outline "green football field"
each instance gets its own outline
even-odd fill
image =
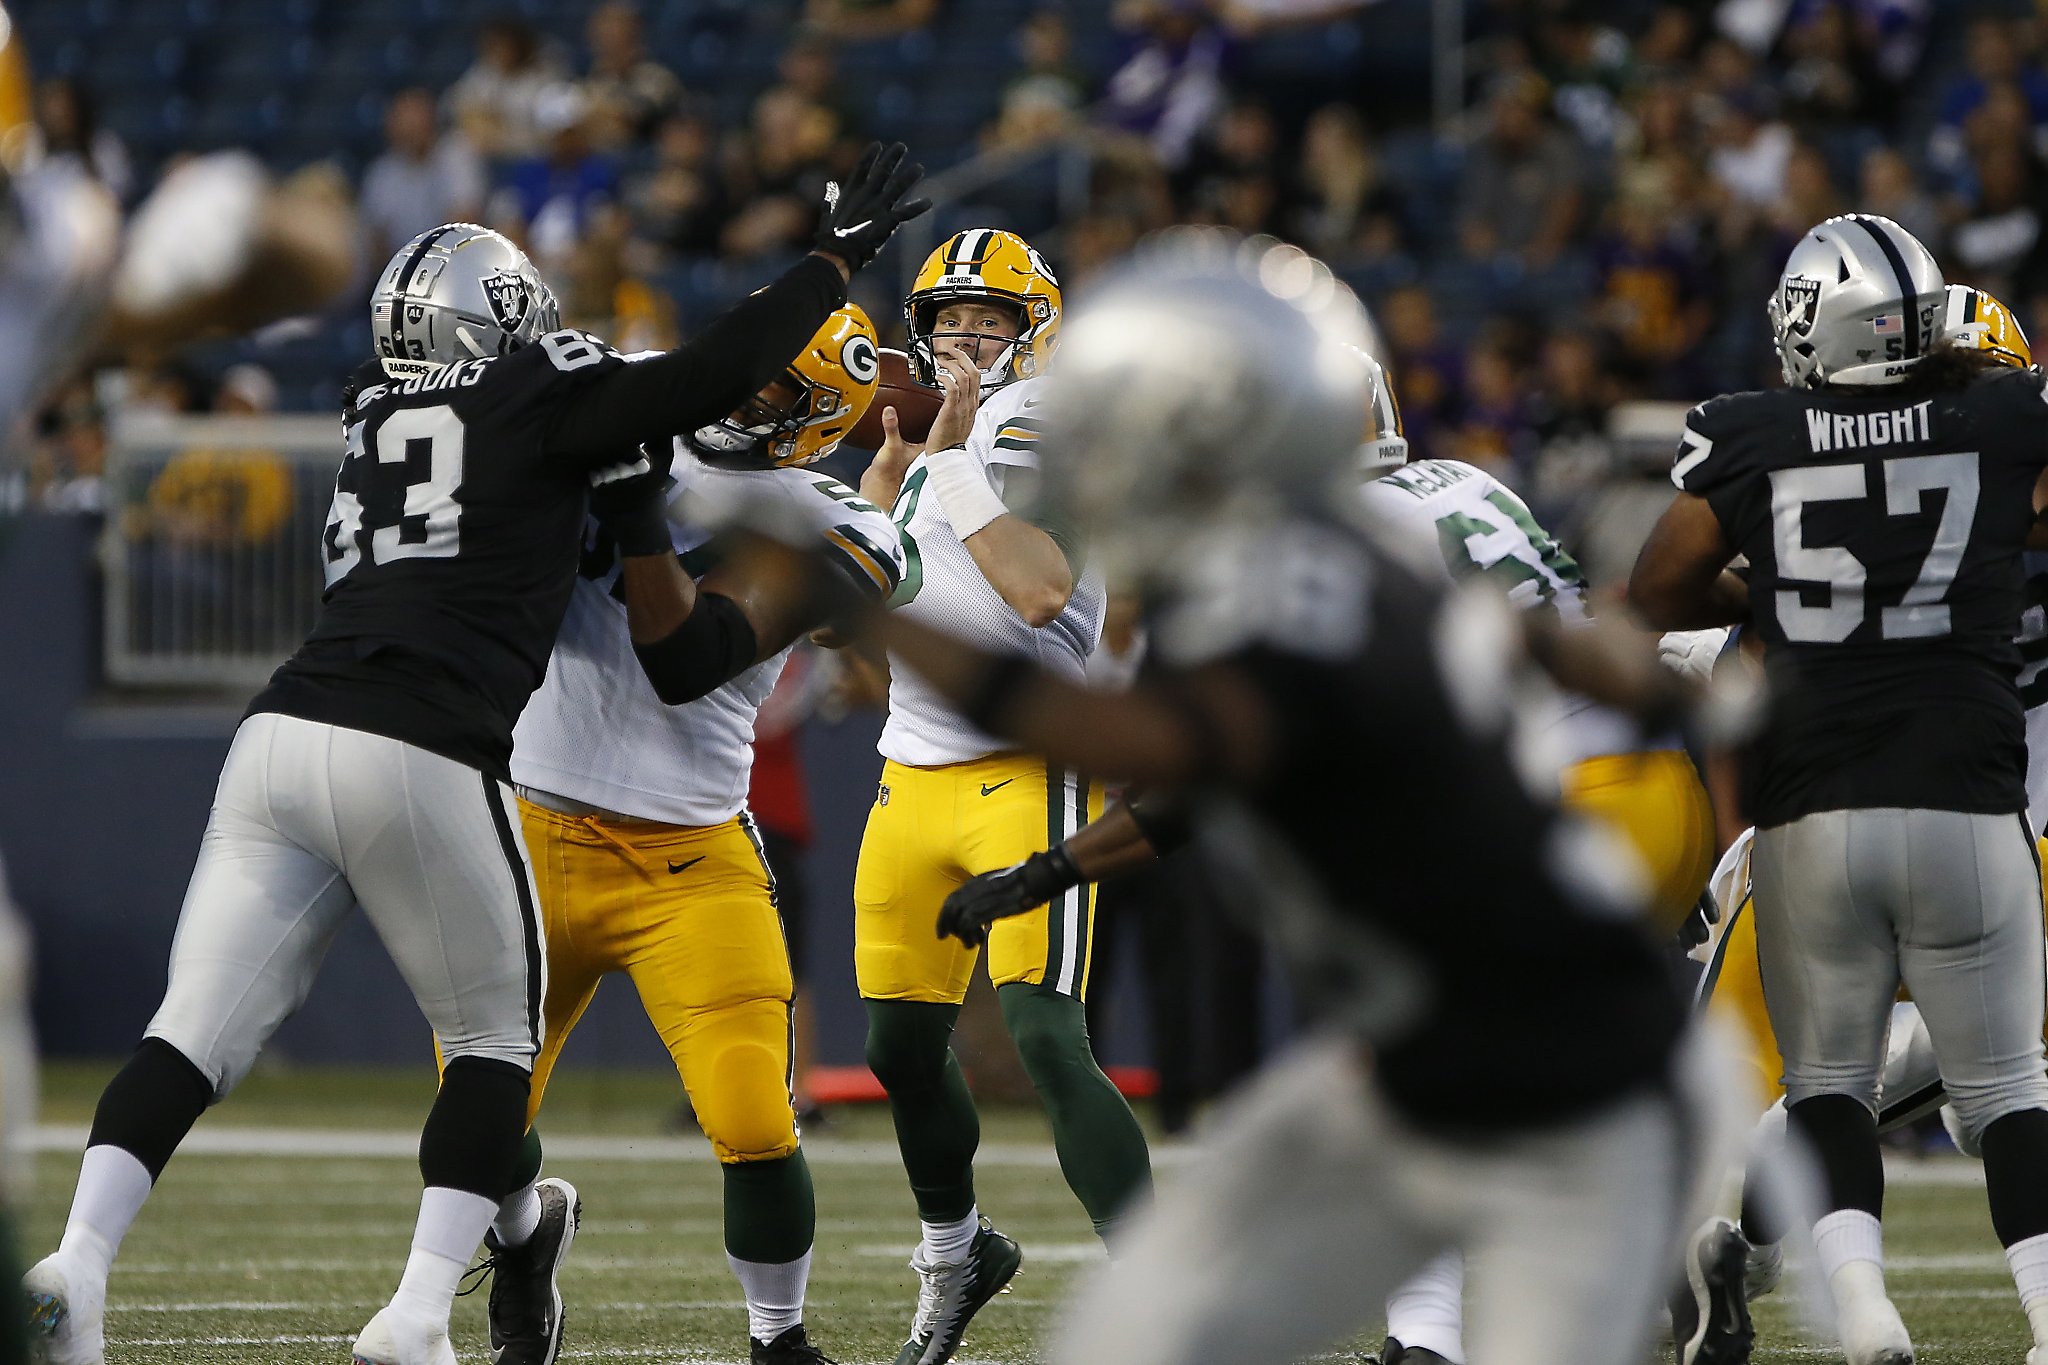
[[[405,1255],[418,1193],[412,1148],[434,1084],[430,1072],[302,1071],[259,1075],[204,1121],[166,1174],[128,1241],[110,1287],[110,1362],[344,1362],[354,1334],[389,1294]],[[656,1075],[570,1072],[555,1079],[543,1128],[551,1141],[550,1172],[575,1182],[585,1201],[584,1226],[565,1276],[570,1325],[565,1360],[745,1361],[744,1312],[722,1256],[718,1173],[703,1142],[666,1134],[674,1080]],[[891,1360],[916,1293],[907,1262],[916,1226],[882,1110],[848,1110],[807,1140],[818,1186],[819,1234],[808,1321],[814,1341],[845,1363]],[[1898,1165],[1887,1220],[1889,1281],[1927,1365],[2016,1365],[2026,1354],[2026,1328],[1985,1213],[1978,1167],[1953,1158]],[[1012,1292],[988,1306],[971,1331],[961,1361],[1024,1362],[1069,1278],[1101,1256],[1088,1224],[1062,1183],[1037,1113],[1013,1109],[985,1114],[980,1205],[1025,1246],[1025,1267]],[[109,1068],[63,1065],[47,1073],[37,1184],[23,1226],[29,1259],[55,1246],[92,1103]],[[1756,1361],[1771,1365],[1841,1357],[1802,1338],[1782,1307],[1764,1306]],[[455,1336],[464,1361],[487,1361],[481,1293],[458,1301]],[[1379,1342],[1376,1329],[1331,1359],[1354,1359]],[[1175,1149],[1161,1148],[1161,1167],[1170,1181]]]

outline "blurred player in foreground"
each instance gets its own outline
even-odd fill
[[[600,496],[622,525],[641,526],[666,472],[625,473],[621,458],[731,413],[783,369],[845,297],[846,282],[923,203],[901,201],[917,176],[900,147],[870,149],[844,192],[832,185],[813,253],[676,351],[631,365],[590,335],[559,329],[553,293],[513,243],[474,224],[448,224],[423,234],[392,258],[371,298],[377,360],[357,374],[345,411],[346,444],[324,542],[328,587],[312,634],[252,703],[231,747],[174,941],[167,994],[139,1047],[100,1098],[61,1247],[24,1277],[36,1327],[56,1365],[96,1365],[103,1357],[104,1287],[122,1239],[191,1124],[240,1081],[271,1034],[302,1002],[334,933],[361,906],[433,1027],[447,1064],[420,1142],[423,1201],[398,1291],[355,1341],[362,1365],[453,1365],[448,1313],[461,1273],[516,1179],[546,978],[543,930],[508,785],[513,725],[541,676],[575,581],[586,509]],[[643,551],[674,566],[667,542]],[[638,630],[650,605],[628,601]]]
[[[892,668],[887,721],[878,746],[886,761],[861,845],[855,888],[856,979],[868,1013],[867,1063],[886,1088],[923,1233],[911,1260],[920,1277],[919,1305],[896,1365],[940,1365],[952,1357],[971,1318],[1017,1272],[1019,1246],[980,1218],[972,1180],[979,1119],[949,1041],[977,959],[977,949],[936,939],[930,928],[946,895],[968,876],[1010,865],[1076,831],[1101,809],[1100,781],[986,733],[914,672]],[[1066,678],[1079,679],[1100,635],[1105,595],[1100,578],[1084,571],[1072,528],[1035,510],[1043,385],[1060,327],[1060,288],[1038,253],[1014,233],[974,228],[946,240],[925,261],[905,308],[916,375],[946,391],[923,450],[889,441],[861,482],[866,496],[893,511],[906,558],[906,576],[892,603],[895,613],[993,650],[1015,652]],[[1008,1029],[1049,1117],[1063,1175],[1102,1236],[1150,1185],[1149,1157],[1142,1129],[1091,1053],[1085,1014],[1095,897],[1076,887],[1049,908],[1004,922],[988,939],[988,969]]]
[[[1048,400],[1048,480],[1118,575],[1147,591],[1154,670],[1125,694],[1091,693],[1018,657],[983,655],[913,621],[883,622],[892,652],[981,727],[1065,763],[1118,773],[1193,801],[1207,845],[1240,871],[1235,893],[1257,907],[1324,1023],[1232,1104],[1203,1155],[1117,1245],[1118,1258],[1085,1288],[1050,1358],[1135,1365],[1289,1361],[1358,1329],[1395,1284],[1445,1248],[1466,1249],[1481,1285],[1469,1335],[1474,1360],[1614,1365],[1636,1360],[1702,1183],[1700,1158],[1733,1146],[1723,1071],[1710,1047],[1687,1034],[1683,1008],[1605,834],[1559,813],[1516,768],[1515,620],[1493,593],[1448,591],[1367,532],[1354,473],[1366,396],[1357,305],[1319,264],[1291,250],[1182,242],[1109,284],[1072,332]],[[1610,699],[1672,717],[1683,689],[1649,654],[1594,630],[1528,634],[1566,669],[1584,651],[1601,654]],[[1581,986],[1532,1018],[1512,983],[1556,970]],[[1466,839],[1473,827],[1490,831],[1487,877],[1472,877]],[[1381,775],[1400,773],[1406,820],[1388,811]]]
[[[1901,983],[1913,993],[1966,1135],[1982,1147],[1990,1215],[2033,1329],[2032,1365],[2048,1362],[2048,1079],[2043,1070],[2044,944],[2040,866],[2026,814],[2026,721],[2017,683],[2024,547],[2048,501],[2048,415],[2042,374],[1946,339],[1943,276],[1927,249],[1893,221],[1859,213],[1825,220],[1794,246],[1769,305],[1787,389],[1725,396],[1691,410],[1672,477],[1678,491],[1647,540],[1630,579],[1630,599],[1651,624],[1671,630],[1748,623],[1774,682],[1770,720],[1743,756],[1743,808],[1757,828],[1751,859],[1759,963],[1772,1030],[1782,1055],[1789,1121],[1816,1149],[1828,1187],[1814,1237],[1850,1365],[1907,1365],[1911,1339],[1884,1286],[1881,1218],[1886,1180],[1875,1126],[1892,1006]],[[1728,1266],[1742,1264],[1733,1229],[1722,1230]],[[1728,571],[1738,554],[1748,558],[1746,578]]]
[[[802,1365],[826,1358],[808,1342],[802,1318],[815,1221],[812,1181],[799,1144],[789,1088],[793,982],[775,888],[746,799],[756,717],[798,637],[828,622],[803,580],[749,571],[764,561],[722,562],[708,532],[689,524],[692,505],[770,497],[840,565],[854,597],[880,604],[901,578],[901,555],[890,519],[838,481],[803,467],[831,453],[873,399],[879,365],[875,333],[864,312],[850,304],[833,314],[783,373],[737,411],[675,441],[669,499],[648,505],[644,525],[589,526],[576,585],[543,682],[515,727],[512,773],[547,932],[548,984],[528,1114],[533,1119],[566,1040],[607,973],[629,974],[723,1167],[727,1259],[745,1293],[753,1365]],[[577,1227],[578,1197],[565,1180],[534,1180],[541,1157],[538,1132],[530,1132],[519,1193],[505,1202],[486,1241],[492,1253],[491,1334],[495,1365],[549,1365],[564,1332],[557,1276]],[[692,603],[682,620],[653,619],[646,639],[629,627],[629,604],[651,588],[662,598]]]

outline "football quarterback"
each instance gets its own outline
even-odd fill
[[[978,951],[931,933],[941,902],[965,877],[1011,865],[1076,831],[1101,810],[1101,783],[986,734],[916,672],[892,668],[880,779],[862,842],[854,890],[856,975],[869,1018],[867,1062],[887,1090],[923,1233],[911,1262],[922,1279],[919,1305],[897,1365],[939,1365],[953,1356],[969,1319],[1017,1270],[1017,1244],[980,1220],[972,1179],[978,1120],[949,1041]],[[1060,676],[1078,679],[1101,631],[1105,594],[1070,528],[1036,509],[1042,389],[1061,325],[1060,285],[1035,249],[1010,232],[978,228],[953,235],[928,257],[904,306],[917,373],[946,392],[922,451],[889,441],[861,482],[865,495],[893,511],[907,565],[892,611],[992,650],[1026,654]],[[1062,1170],[1099,1232],[1105,1233],[1150,1184],[1148,1146],[1127,1104],[1095,1063],[1084,1023],[1094,896],[1079,887],[1033,915],[1006,921],[989,937],[987,966],[1013,1040],[1049,1115]]]
[[[1289,249],[1178,237],[1103,287],[1069,332],[1047,395],[1048,491],[1148,596],[1149,673],[1122,693],[1091,691],[1028,658],[975,649],[899,612],[879,624],[898,666],[913,668],[976,725],[1048,756],[1186,795],[1233,894],[1279,943],[1320,1026],[1238,1097],[1181,1181],[1118,1240],[1108,1268],[1085,1283],[1049,1357],[1137,1365],[1291,1361],[1357,1329],[1394,1285],[1448,1248],[1484,1253],[1491,1291],[1471,1324],[1475,1358],[1619,1364],[1641,1358],[1670,1248],[1705,1189],[1685,1156],[1734,1148],[1712,1048],[1689,1036],[1654,939],[1596,837],[1520,774],[1523,722],[1507,685],[1522,625],[1496,595],[1419,574],[1371,526],[1355,485],[1366,385],[1356,358],[1363,313],[1324,267]],[[1555,965],[1579,985],[1531,1015],[1511,983]],[[1429,819],[1389,819],[1367,774],[1401,772],[1404,803]],[[1668,704],[1674,683],[1639,646],[1640,703]],[[1489,876],[1476,882],[1459,851],[1472,828],[1489,831]]]
[[[1912,1359],[1911,1339],[1884,1286],[1881,1218],[1885,1180],[1875,1128],[1891,1005],[1902,982],[1914,995],[1964,1132],[1983,1149],[1990,1212],[2035,1332],[2034,1365],[2048,1356],[2048,1078],[2043,1069],[2043,890],[2027,808],[2026,722],[2018,684],[2024,546],[2048,497],[2048,413],[2041,375],[1982,345],[1996,328],[1948,337],[1949,296],[1933,256],[1896,222],[1855,213],[1823,221],[1794,246],[1768,306],[1787,389],[1725,396],[1691,410],[1672,474],[1677,489],[1631,574],[1630,598],[1650,624],[1670,630],[1747,622],[1774,688],[1769,720],[1743,756],[1742,808],[1757,829],[1751,853],[1753,915],[1765,1003],[1782,1059],[1788,1119],[1818,1150],[1828,1189],[1814,1234],[1850,1365],[1899,1365]],[[1746,578],[1728,570],[1737,554],[1749,559]]]

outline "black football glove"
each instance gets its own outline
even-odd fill
[[[953,936],[972,948],[985,943],[990,925],[1000,918],[1026,913],[1081,883],[1082,877],[1063,847],[1037,853],[1009,868],[972,877],[947,897],[938,916],[937,933],[940,938]]]
[[[649,469],[592,484],[589,505],[591,513],[611,536],[620,554],[627,557],[674,553],[666,513],[668,491],[673,481],[665,465],[649,461]]]
[[[843,185],[836,181],[827,184],[819,229],[815,241],[817,250],[842,258],[849,271],[858,271],[873,260],[900,224],[922,214],[932,206],[929,199],[902,200],[925,172],[921,164],[902,165],[908,150],[901,141],[888,144],[871,143],[854,171]]]
[[[1713,926],[1720,922],[1720,909],[1710,889],[1702,892],[1695,906],[1678,927],[1677,939],[1681,952],[1689,952],[1703,944],[1710,938]]]

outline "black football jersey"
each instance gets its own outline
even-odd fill
[[[552,441],[552,417],[573,392],[626,363],[615,351],[583,333],[564,331],[502,356],[460,362],[426,376],[390,381],[374,362],[360,373],[344,421],[346,447],[321,545],[327,587],[314,629],[296,655],[280,668],[251,710],[278,711],[391,736],[500,775],[507,769],[512,724],[540,681],[576,575],[591,473],[598,463],[619,463],[630,451],[587,452]]]
[[[845,281],[836,265],[814,254],[713,321],[681,348],[629,363],[598,339],[574,330],[557,331],[504,355],[459,362],[425,376],[390,381],[374,361],[357,372],[343,412],[346,447],[322,544],[327,586],[314,628],[300,650],[278,669],[249,710],[287,714],[400,739],[508,780],[513,725],[542,677],[577,574],[591,473],[634,460],[643,442],[663,442],[731,412],[783,369],[845,297]]]
[[[1758,826],[1778,825],[1819,810],[1899,807],[1999,814],[2025,809],[2026,754],[2014,639],[2023,606],[2022,548],[2034,521],[2032,490],[2048,460],[2048,408],[2039,371],[1987,374],[1961,390],[1904,396],[1895,389],[1758,392],[1719,398],[1690,412],[1673,482],[1708,501],[1732,546],[1749,560],[1752,623],[1762,641],[1773,694],[1769,720],[1744,762],[1746,814]]]
[[[1214,547],[1198,584],[1154,616],[1151,640],[1161,668],[1222,668],[1256,689],[1276,730],[1274,752],[1257,781],[1208,811],[1205,845],[1244,872],[1230,899],[1250,905],[1280,943],[1303,993],[1370,1042],[1385,1092],[1419,1123],[1478,1133],[1566,1120],[1661,1076],[1684,1024],[1684,1007],[1635,897],[1598,837],[1539,793],[1514,763],[1520,723],[1511,676],[1512,610],[1486,590],[1448,589],[1405,568],[1349,525],[1301,521]]]

